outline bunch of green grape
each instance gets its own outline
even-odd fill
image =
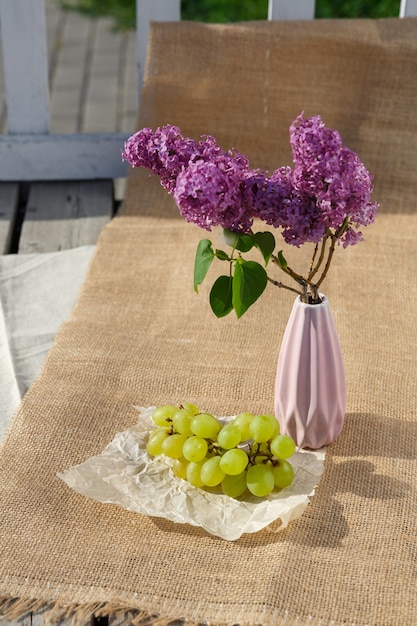
[[[269,414],[257,415],[250,413],[241,413],[232,420],[224,424],[211,414],[201,412],[194,404],[184,403],[179,406],[167,405],[157,407],[153,412],[152,417],[155,427],[150,433],[146,448],[149,455],[154,456],[165,455],[173,460],[172,470],[176,476],[187,481],[193,486],[203,488],[221,488],[222,493],[234,498],[238,498],[248,492],[257,497],[265,497],[275,489],[283,489],[292,483],[294,476],[294,469],[287,459],[293,455],[296,448],[294,440],[287,435],[281,434],[279,423],[275,416]]]

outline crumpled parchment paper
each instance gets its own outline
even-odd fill
[[[289,459],[295,470],[294,482],[288,487],[261,499],[249,495],[243,500],[236,500],[223,494],[196,488],[173,474],[171,467],[171,460],[163,456],[152,458],[145,452],[149,432],[154,426],[150,418],[155,407],[137,407],[140,413],[138,424],[133,428],[117,434],[111,443],[99,455],[56,475],[77,492],[100,502],[116,504],[128,510],[149,516],[162,517],[177,523],[186,523],[201,527],[210,533],[226,540],[235,540],[245,533],[255,533],[280,518],[279,530],[285,528],[289,522],[301,516],[313,495],[324,468],[325,449],[314,451],[298,451]],[[220,420],[229,420],[233,417],[225,417]]]

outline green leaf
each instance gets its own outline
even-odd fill
[[[198,287],[203,281],[212,263],[215,256],[212,246],[211,240],[206,239],[202,239],[199,243],[197,247],[195,259],[194,270],[194,289],[197,294],[198,292]]]
[[[230,258],[228,254],[222,250],[216,249],[215,254],[216,257],[220,260],[225,260],[230,261]]]
[[[236,233],[227,229],[223,229],[223,236],[226,243],[233,248],[237,242],[239,235]]]
[[[254,245],[254,241],[252,236],[247,234],[242,234],[238,236],[237,243],[236,242],[235,248],[241,252],[248,252]]]
[[[233,310],[232,297],[233,276],[221,276],[216,279],[210,293],[210,305],[216,317],[220,318],[225,316]]]
[[[279,266],[284,270],[287,268],[288,264],[283,254],[282,250],[278,252],[277,258]]]
[[[248,252],[254,245],[253,236],[248,234],[240,234],[226,229],[223,230],[223,235],[226,243],[232,247],[242,252]]]
[[[247,310],[260,296],[263,292],[267,284],[267,275],[265,270],[259,263],[252,261],[246,261],[242,259],[236,263],[233,281],[232,305],[239,319]]]
[[[265,265],[267,265],[271,257],[276,245],[275,238],[271,232],[267,231],[265,232],[259,232],[254,235],[254,244],[260,251],[263,256],[265,261]]]

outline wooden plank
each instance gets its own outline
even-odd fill
[[[45,626],[44,612],[39,612],[41,613],[31,613],[31,624],[28,626]],[[58,622],[57,622],[55,626],[71,626],[72,620],[70,619],[66,619],[68,620],[62,620]],[[17,623],[16,626],[20,626]]]
[[[45,626],[46,623],[44,615],[45,612],[38,612],[36,613],[31,613],[20,619],[15,621],[7,621],[0,619],[0,626]],[[96,620],[91,619],[91,626],[123,626],[130,622],[131,614],[123,614],[116,617],[104,618],[96,618]],[[73,622],[72,617],[55,623],[55,626],[73,626]]]
[[[4,82],[4,78],[3,62],[0,63],[0,133],[6,133],[6,105],[4,96],[5,92]],[[0,38],[1,36],[1,27],[0,29]]]
[[[46,623],[45,618],[45,611],[40,611],[42,612],[31,613],[26,616],[15,621],[7,621],[0,619],[0,626],[45,626]],[[96,618],[93,622],[93,616],[91,622],[91,626],[108,626],[122,626],[131,622],[132,614],[127,613],[122,615],[100,618]],[[73,621],[71,617],[70,619],[61,620],[54,625],[56,626],[73,626]],[[182,623],[178,622],[172,625],[176,624],[180,625]]]
[[[315,0],[269,0],[268,5],[268,19],[273,20],[309,19],[313,19],[315,11]]]
[[[49,94],[47,60],[46,30],[44,0],[32,0],[28,2],[21,0],[1,0],[0,5],[0,13],[7,109],[7,126],[9,133],[45,133],[49,131]]]
[[[52,2],[48,0],[45,0],[44,4],[45,6],[46,34],[48,55],[49,77],[51,74],[51,66],[54,62],[54,56],[59,46],[62,35],[62,24],[65,18],[66,13],[62,11],[58,2]]]
[[[113,212],[113,180],[105,181],[88,181],[41,183],[35,183],[31,185],[24,219],[21,231],[18,252],[23,253],[48,252],[74,248],[78,246],[95,244],[102,228],[111,219]]]
[[[118,133],[108,134],[82,134],[30,135],[0,136],[0,181],[77,180],[107,179],[126,176],[127,166],[121,159],[121,151],[128,134]]]
[[[18,202],[19,188],[17,183],[0,183],[0,254],[7,254],[9,251],[12,238],[12,233],[16,218]]]
[[[51,126],[52,132],[67,133],[77,133],[85,130],[82,126],[84,96],[88,79],[90,51],[95,36],[96,20],[92,20],[73,12],[67,12],[64,17],[64,22],[61,26],[61,33],[59,45],[56,50],[52,69],[54,70],[51,76]],[[107,130],[114,131],[113,127]]]
[[[121,118],[119,131],[132,134],[136,130],[139,98],[138,85],[138,76],[136,60],[136,33],[126,33],[126,46],[124,49],[124,55],[122,65],[122,69],[124,77],[123,84],[123,88],[121,91],[121,100],[119,108],[119,112]]]
[[[82,104],[84,109],[84,117],[82,130],[89,133],[96,133],[120,130],[118,126],[118,117],[119,95],[123,74],[121,70],[121,58],[124,33],[112,31],[112,20],[101,18],[96,20],[96,30],[91,52],[91,58],[89,66],[89,78],[85,96],[85,100]]]

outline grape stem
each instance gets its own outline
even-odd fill
[[[277,460],[269,449],[269,444],[268,446],[268,450],[261,450],[261,444],[257,442],[252,442],[252,444],[247,443],[246,445],[248,449],[246,452],[248,456],[250,465],[252,465],[261,463],[265,464],[269,461],[274,465],[279,464],[279,460]],[[256,460],[262,457],[262,461]]]

